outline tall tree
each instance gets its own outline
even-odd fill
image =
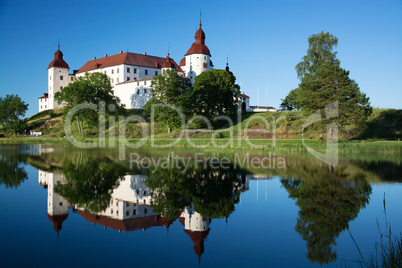
[[[236,84],[236,78],[230,71],[213,69],[211,70],[205,71],[195,77],[194,89],[191,95],[192,110],[194,114],[201,115],[211,120],[215,117],[221,115],[226,115],[231,117],[235,115],[238,109],[238,105],[240,94],[240,86]]]
[[[0,122],[4,130],[16,133],[16,132],[25,130],[24,129],[26,121],[21,119],[25,114],[28,108],[28,104],[21,100],[21,98],[17,95],[8,95],[4,98],[0,96]]]
[[[120,99],[113,94],[112,88],[108,76],[99,72],[95,72],[91,74],[85,72],[85,76],[80,77],[79,76],[75,82],[70,84],[54,95],[59,104],[66,103],[66,106],[64,112],[66,116],[69,111],[77,105],[85,103],[89,103],[99,105],[102,101],[106,106],[111,105],[115,107],[115,112],[119,112],[124,107],[120,103]],[[85,109],[76,113],[77,124],[81,135],[83,134],[83,121],[85,120],[91,124],[95,124],[98,120],[98,110]],[[105,109],[105,112],[109,112],[109,109]]]
[[[297,64],[295,68],[296,69],[298,78],[301,79],[303,78],[305,74],[310,74],[314,75],[325,63],[337,61],[336,56],[337,52],[334,51],[334,48],[336,48],[338,43],[338,38],[334,36],[327,32],[325,34],[322,30],[319,34],[314,34],[309,37],[308,40],[309,47],[307,51],[307,55],[302,58],[302,61]]]
[[[154,78],[151,83],[151,92],[153,99],[148,102],[144,107],[147,112],[151,112],[153,108],[155,120],[165,123],[169,128],[180,127],[181,123],[181,118],[177,111],[173,108],[179,109],[185,116],[188,114],[188,106],[189,96],[192,90],[191,82],[186,78],[181,77],[175,70],[166,70],[161,74]],[[153,107],[153,104],[157,104],[157,107]]]

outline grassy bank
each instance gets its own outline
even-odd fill
[[[238,123],[223,129],[211,130],[190,129],[185,131],[184,136],[180,137],[180,131],[168,133],[167,128],[160,123],[155,125],[153,135],[148,137],[143,146],[154,146],[159,147],[172,145],[176,147],[207,149],[237,150],[242,149],[249,150],[253,149],[275,151],[273,150],[292,151],[307,151],[306,146],[318,151],[325,152],[326,148],[326,132],[320,131],[318,126],[302,130],[305,119],[301,112],[295,111],[283,111],[272,113],[243,113]],[[375,109],[363,128],[357,129],[350,128],[340,133],[338,149],[343,152],[367,152],[402,153],[402,143],[397,141],[402,139],[402,110],[384,109]],[[28,129],[38,132],[42,132],[43,136],[38,137],[24,136],[10,136],[0,139],[0,143],[70,143],[65,136],[63,115],[63,109],[55,109],[48,111],[44,111],[33,116],[28,119]],[[85,125],[85,136],[80,136],[74,122],[72,126],[72,132],[77,141],[84,143],[98,142],[99,131],[98,127]],[[132,122],[125,127],[125,142],[132,144],[138,143],[142,135],[142,125]],[[106,137],[106,146],[118,146],[119,141],[117,124],[100,133]],[[129,114],[142,115],[140,110],[129,110]],[[112,134],[116,137],[114,141],[108,138]],[[145,127],[150,128],[150,124],[145,124]],[[108,121],[105,126],[109,126]]]

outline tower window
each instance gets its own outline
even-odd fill
[[[60,76],[60,80],[63,80],[63,76]]]
[[[155,71],[155,76],[159,75],[158,74],[158,71]]]

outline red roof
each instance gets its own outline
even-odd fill
[[[210,52],[208,48],[205,44],[205,34],[201,27],[201,22],[199,28],[195,34],[195,41],[185,55],[196,54],[206,54],[210,56]]]
[[[175,64],[173,63],[171,57],[170,59],[169,53],[167,57],[166,56],[166,61],[162,64],[162,68],[175,68]]]
[[[180,66],[185,66],[186,64],[186,57],[183,57],[180,62]]]
[[[103,215],[99,215],[85,212],[78,209],[79,214],[86,220],[90,222],[99,224],[103,226],[118,230],[127,231],[140,230],[148,229],[146,228],[157,226],[166,226],[166,221],[162,217],[157,215],[144,217],[132,218],[124,220],[114,219]]]
[[[241,97],[246,98],[250,98],[250,97],[244,94],[241,94]]]
[[[67,63],[63,60],[63,53],[58,49],[54,54],[54,58],[52,62],[49,64],[48,69],[54,67],[65,68],[69,69],[69,67]]]
[[[162,57],[151,56],[147,55],[128,52],[124,52],[126,53],[121,53],[97,59],[92,60],[87,62],[79,69],[77,73],[82,73],[98,69],[124,64],[129,65],[139,66],[153,68],[161,68],[162,64],[166,62],[166,59]],[[173,64],[175,69],[179,72],[183,72],[182,70],[173,59],[170,59]]]
[[[44,93],[44,95],[37,99],[43,99],[48,98],[48,93]]]
[[[188,230],[184,230],[185,233],[189,235],[192,240],[194,244],[194,251],[197,256],[198,254],[199,259],[199,263],[200,261],[201,256],[204,252],[204,241],[207,237],[209,233],[210,229],[206,230],[208,231],[197,231],[193,232]]]
[[[49,220],[53,222],[53,226],[54,230],[58,233],[62,228],[62,222],[68,218],[68,214],[58,215],[53,215],[47,214]]]

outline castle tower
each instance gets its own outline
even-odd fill
[[[53,95],[69,84],[69,66],[63,59],[63,54],[60,50],[60,45],[58,45],[58,50],[54,53],[54,57],[53,61],[49,64],[48,69],[48,109],[60,108],[62,105],[57,103]],[[45,111],[46,109],[41,108]]]
[[[68,203],[66,199],[58,194],[54,191],[54,187],[57,183],[62,182],[63,178],[63,174],[52,173],[48,172],[47,175],[48,190],[47,205],[47,211],[48,219],[53,222],[53,227],[58,236],[60,230],[62,229],[62,225],[63,221],[67,219],[68,215]]]
[[[193,206],[188,206],[182,213],[180,219],[179,219],[182,224],[184,224],[185,229],[184,232],[189,235],[192,240],[194,244],[194,252],[198,257],[199,263],[201,260],[201,256],[204,252],[204,242],[208,235],[210,230],[209,225],[211,221],[208,217],[204,217],[196,211],[195,213]]]
[[[190,79],[193,84],[195,77],[204,71],[212,69],[213,67],[212,61],[210,60],[211,56],[210,52],[208,48],[205,44],[206,37],[204,32],[201,27],[202,25],[200,20],[199,28],[195,34],[195,41],[185,55],[185,56],[180,62],[180,66],[184,72],[186,77]]]

